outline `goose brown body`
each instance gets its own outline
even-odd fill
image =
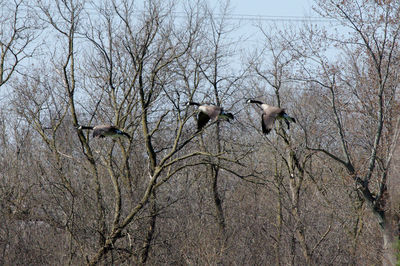
[[[198,113],[197,127],[197,131],[201,131],[204,126],[211,120],[216,120],[220,117],[226,118],[229,121],[234,118],[233,114],[224,112],[223,108],[215,105],[207,104],[201,104],[194,102],[189,102],[188,105],[194,105],[198,106],[199,114]]]
[[[124,132],[117,127],[112,125],[97,125],[93,127],[91,126],[80,126],[79,129],[86,129],[93,130],[93,132],[92,136],[95,138],[102,138],[110,136],[111,137],[122,137],[122,136],[130,138],[130,136],[128,133]]]
[[[273,129],[274,125],[276,119],[284,119],[289,129],[290,127],[290,122],[292,122],[296,123],[296,120],[292,117],[286,114],[285,109],[274,106],[269,105],[264,103],[260,101],[250,99],[246,101],[248,102],[246,103],[255,103],[259,105],[263,111],[262,116],[261,122],[262,124],[262,130],[264,134],[267,134]]]

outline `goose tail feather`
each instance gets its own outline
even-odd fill
[[[295,123],[296,123],[296,119],[292,117],[291,117],[285,113],[284,113],[283,117],[285,118],[285,121],[289,121]]]

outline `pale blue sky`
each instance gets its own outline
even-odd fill
[[[241,26],[235,29],[233,36],[243,36],[246,41],[243,47],[254,47],[261,43],[264,38],[257,26],[262,25],[267,27],[270,26],[279,28],[283,24],[287,25],[290,24],[301,25],[305,22],[303,21],[310,22],[324,23],[323,19],[316,19],[320,17],[311,9],[314,4],[314,0],[230,0],[230,4],[229,17],[233,23]],[[216,14],[221,14],[220,8],[221,0],[207,0],[211,5],[213,7]]]
[[[254,15],[267,16],[310,16],[312,12],[311,5],[312,7],[313,1],[311,0],[231,0],[231,4],[234,9],[234,14]]]

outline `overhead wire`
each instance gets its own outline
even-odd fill
[[[217,18],[223,18],[230,20],[234,20],[257,21],[271,21],[294,22],[331,22],[335,19],[321,17],[309,16],[294,16],[272,15],[266,15],[244,14],[233,14],[227,15],[219,14],[215,14],[214,17]],[[184,12],[174,12],[175,15],[180,18],[181,17],[185,17],[185,16]]]

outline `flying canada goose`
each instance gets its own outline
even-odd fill
[[[262,117],[262,130],[264,134],[268,134],[272,129],[274,126],[275,119],[284,119],[284,120],[288,127],[289,130],[290,126],[290,122],[296,123],[296,120],[292,117],[286,114],[285,109],[273,106],[271,106],[260,101],[249,99],[248,98],[247,103],[255,103],[259,105],[262,109],[263,110]]]
[[[116,127],[111,125],[98,125],[93,127],[91,126],[79,126],[78,129],[80,130],[84,129],[93,130],[93,137],[96,138],[103,138],[107,136],[114,137],[120,137],[124,136],[130,138],[131,138],[129,134],[125,132],[124,132]]]
[[[230,119],[234,120],[234,117],[232,113],[227,113],[222,109],[224,108],[214,105],[201,104],[194,102],[190,102],[186,105],[194,105],[198,106],[199,111],[197,125],[197,131],[201,131],[202,129],[207,123],[210,119],[215,120],[217,120],[219,117],[225,119],[230,123]]]

